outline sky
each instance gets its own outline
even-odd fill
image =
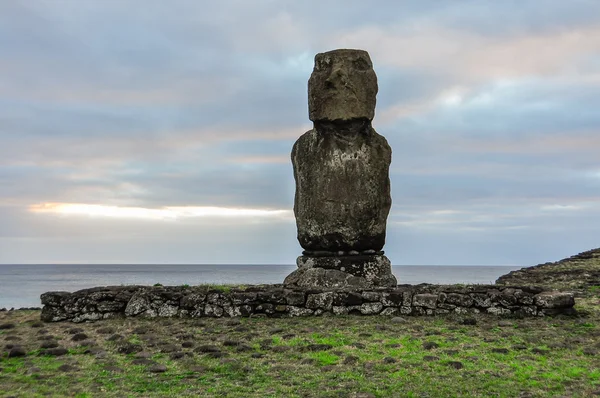
[[[295,189],[289,152],[297,138],[312,127],[307,110],[307,85],[315,54],[338,48],[357,48],[369,51],[380,84],[373,127],[388,140],[393,152],[390,174],[393,205],[388,219],[386,253],[394,265],[531,265],[551,261],[600,246],[600,1],[591,0],[358,1],[218,0],[0,0],[0,263],[293,264],[300,252],[292,209]]]

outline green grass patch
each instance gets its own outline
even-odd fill
[[[338,356],[329,352],[317,352],[315,353],[311,353],[310,352],[309,357],[317,361],[318,364],[322,366],[325,365],[333,365],[337,364],[339,360]]]
[[[452,317],[408,317],[406,322],[390,325],[388,318],[354,316],[276,319],[250,318],[234,324],[228,319],[117,319],[76,325],[60,323],[43,325],[61,346],[68,349],[67,355],[56,357],[40,355],[38,328],[30,327],[31,321],[39,318],[39,312],[0,314],[0,322],[14,322],[18,327],[5,333],[19,336],[28,356],[8,359],[6,351],[0,351],[0,384],[4,395],[24,396],[181,397],[193,396],[260,397],[344,397],[366,392],[377,397],[415,396],[444,397],[589,396],[600,388],[600,374],[597,358],[590,350],[597,349],[599,316],[597,297],[577,302],[588,311],[583,318],[570,317],[514,319],[512,325],[500,324],[499,319],[491,316],[478,316],[476,325],[463,325]],[[124,336],[123,342],[138,344],[148,354],[147,363],[133,364],[137,354],[124,355],[118,352],[121,341],[111,342],[97,330],[108,326],[114,328],[114,333]],[[80,326],[95,344],[90,347],[79,347],[67,329]],[[175,359],[160,350],[167,345],[176,347],[184,354]],[[217,347],[221,355],[211,355],[193,350],[203,345]],[[139,325],[148,328],[147,334],[132,333]],[[154,365],[165,365],[166,372],[152,372]],[[181,342],[193,341],[192,347],[182,347]],[[327,345],[312,351],[311,345]],[[66,365],[72,366],[72,370],[60,371]],[[223,344],[233,340],[240,344]]]
[[[247,285],[225,284],[202,284],[198,286],[200,286],[208,288],[209,290],[213,290],[225,293],[229,293],[230,292],[234,289],[239,290],[245,290],[247,287]]]

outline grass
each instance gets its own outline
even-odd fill
[[[82,324],[61,323],[39,324],[39,311],[0,312],[0,324],[13,323],[15,328],[0,330],[0,396],[151,397],[200,396],[255,397],[340,397],[363,396],[389,397],[508,397],[589,396],[600,391],[600,302],[595,288],[578,298],[577,306],[583,316],[508,320],[484,315],[477,317],[477,325],[463,325],[460,317],[406,317],[405,322],[393,323],[387,317],[362,317],[358,316],[270,319],[262,318],[224,319],[118,319]],[[69,350],[66,355],[58,357],[43,355],[41,336],[47,336]],[[28,352],[25,357],[8,358],[7,344],[19,344]],[[81,328],[88,337],[84,343],[73,341],[74,328]],[[217,346],[218,354],[195,351],[199,346]],[[118,350],[126,344],[139,348],[128,353]],[[155,365],[165,365],[165,372],[153,372]]]
[[[220,291],[221,292],[228,293],[233,289],[241,290],[242,291],[246,289],[248,285],[230,284],[202,284],[198,286],[203,286],[207,288],[210,290]]]
[[[594,286],[590,286],[589,291],[594,294],[599,294],[600,292],[600,286],[596,285],[592,285]]]

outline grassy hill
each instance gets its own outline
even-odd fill
[[[497,279],[496,284],[509,285],[538,285],[551,287],[557,289],[572,289],[579,290],[588,288],[592,286],[600,286],[600,248],[596,248],[555,262],[541,264],[534,266],[511,272]]]

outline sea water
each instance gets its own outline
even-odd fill
[[[159,283],[163,285],[232,284],[272,284],[281,283],[286,276],[297,267],[290,265],[181,265],[119,264],[101,265],[62,264],[18,265],[0,264],[0,308],[41,307],[40,294],[50,291],[72,291],[99,286],[124,285],[152,285]],[[499,276],[522,267],[518,266],[403,266],[393,266],[393,272],[400,284],[417,284],[421,283],[444,284],[466,283],[481,284],[492,284]]]

